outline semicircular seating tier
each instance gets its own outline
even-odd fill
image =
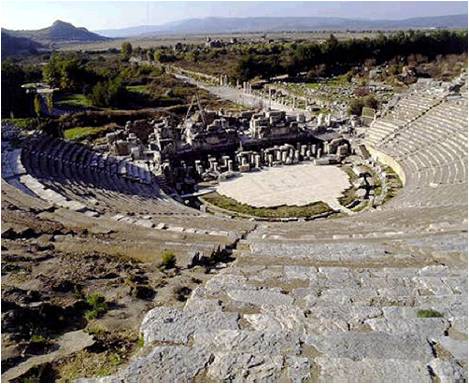
[[[432,96],[416,92],[403,97],[393,109],[382,118],[373,122],[366,135],[365,142],[375,154],[383,160],[387,157],[400,168],[405,186],[401,194],[387,205],[384,209],[392,209],[401,207],[436,206],[467,206],[467,122],[468,104],[467,93],[457,96],[441,95],[437,93]]]

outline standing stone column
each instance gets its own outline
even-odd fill
[[[201,162],[200,160],[196,160],[195,162],[195,166],[196,170],[199,175],[202,175],[203,171],[203,166],[202,168]]]
[[[317,127],[319,127],[323,125],[323,115],[324,114],[320,113],[317,118]]]
[[[306,145],[301,145],[300,150],[301,157],[302,156],[304,157],[306,153]]]
[[[216,161],[216,159],[212,157],[211,157],[208,159],[209,163],[209,171],[213,171],[214,169],[214,164]]]
[[[273,165],[274,157],[272,153],[269,153],[267,157],[268,157],[268,165],[271,167]]]
[[[282,163],[284,163],[285,164],[287,159],[288,153],[287,151],[282,151],[281,154],[281,159]]]
[[[316,154],[316,146],[317,145],[313,144],[311,146],[311,152],[312,156],[315,156]]]
[[[276,159],[276,161],[281,161],[281,151],[277,148],[275,148],[274,151]]]
[[[294,162],[297,163],[299,162],[299,152],[300,151],[296,150],[294,152]]]

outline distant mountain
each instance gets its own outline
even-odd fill
[[[445,28],[451,29],[460,28],[467,28],[467,15],[446,15],[448,16],[421,17],[398,20],[377,20],[355,19],[328,17],[265,17],[231,18],[214,17],[198,19],[190,19],[159,25],[148,25],[119,29],[99,30],[100,34],[109,37],[128,37],[179,34],[211,34],[234,33],[266,32],[301,31],[330,30],[383,30]]]
[[[36,53],[40,49],[44,48],[41,44],[28,38],[24,37],[16,37],[9,34],[2,30],[1,33],[1,54],[3,58],[10,56],[14,56],[28,54]]]
[[[61,42],[92,42],[108,40],[108,38],[89,31],[85,28],[78,28],[69,23],[58,20],[49,27],[37,30],[3,30],[12,36],[17,37],[22,37],[31,39],[40,43],[47,44]]]

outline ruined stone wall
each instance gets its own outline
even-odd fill
[[[369,146],[366,146],[366,148],[370,154],[372,158],[390,167],[394,170],[401,180],[404,186],[405,184],[406,186],[406,176],[404,171],[400,164],[390,156],[384,153]]]

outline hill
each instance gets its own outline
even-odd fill
[[[467,28],[467,15],[446,15],[448,16],[424,17],[413,18],[398,20],[374,20],[327,17],[265,17],[231,18],[214,17],[198,19],[186,19],[161,25],[148,25],[119,29],[99,30],[100,34],[109,37],[122,37],[179,34],[202,34],[225,33],[270,32],[329,30],[339,31],[346,30],[387,30],[410,29],[449,28]]]
[[[19,37],[13,36],[3,30],[2,29],[1,36],[1,54],[3,58],[9,56],[13,56],[27,54],[36,53],[40,49],[44,49],[43,45],[37,42],[25,37]]]
[[[108,40],[108,38],[89,31],[85,28],[81,27],[76,27],[69,23],[57,20],[49,27],[37,30],[5,30],[9,35],[16,37],[21,37],[31,39],[37,42],[44,44],[63,42],[94,42]]]

